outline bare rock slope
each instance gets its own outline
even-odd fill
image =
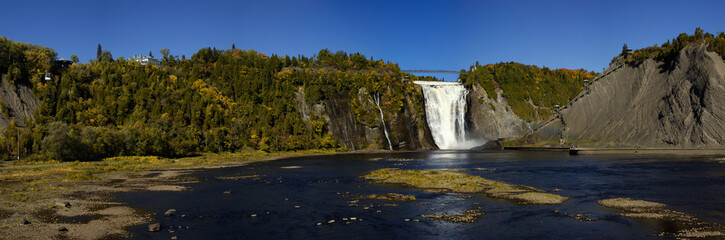
[[[503,91],[499,88],[496,89],[497,95],[497,100],[489,98],[485,90],[478,84],[476,83],[471,85],[467,98],[466,121],[466,125],[468,133],[472,139],[483,140],[492,140],[500,138],[521,138],[530,128],[530,124],[523,120],[512,111],[504,97]]]
[[[648,59],[637,65],[624,64],[610,67],[605,76],[595,81],[573,101],[562,109],[560,116],[549,122],[543,127],[527,135],[527,140],[532,143],[558,142],[561,132],[569,144],[575,145],[633,147],[721,147],[725,142],[725,86],[725,64],[722,57],[715,53],[707,51],[706,44],[683,48],[672,64],[667,64]]]
[[[18,125],[24,127],[24,119],[33,120],[33,114],[36,108],[40,105],[40,101],[34,97],[31,89],[21,84],[16,84],[14,85],[9,83],[4,75],[0,79],[0,106],[5,111],[0,111],[0,133],[3,133],[9,122],[14,119]]]

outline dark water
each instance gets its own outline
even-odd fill
[[[562,152],[534,152],[512,151],[485,153],[436,151],[434,152],[306,157],[255,164],[243,167],[205,171],[192,175],[202,181],[186,185],[192,191],[176,192],[139,192],[119,194],[118,198],[132,206],[156,213],[155,219],[164,226],[161,232],[149,233],[144,225],[131,228],[135,239],[169,239],[173,236],[183,239],[329,239],[333,238],[370,239],[657,239],[656,233],[673,230],[673,226],[657,220],[637,220],[619,216],[616,211],[596,205],[597,200],[616,197],[626,197],[664,203],[671,209],[693,215],[704,221],[725,224],[725,161],[709,158],[609,156],[571,156]],[[560,205],[524,206],[509,201],[492,199],[477,195],[470,199],[461,199],[462,194],[429,193],[393,185],[374,184],[359,177],[369,171],[388,167],[411,169],[465,169],[466,173],[486,178],[535,187],[550,192],[554,189],[562,189],[556,193],[571,198]],[[350,199],[342,197],[345,193],[354,194],[384,193],[389,192],[416,195],[417,201],[403,202],[398,206],[378,206],[389,201],[361,200],[358,207],[347,206]],[[477,223],[450,223],[424,219],[419,215],[461,211],[480,206],[485,214]],[[580,221],[562,214],[587,214],[598,221]],[[221,180],[218,176],[260,175],[260,177],[235,180]],[[163,213],[171,207],[179,210],[174,217],[164,217]],[[364,219],[346,225],[342,219],[351,217]],[[418,222],[404,222],[405,218],[422,220]],[[301,166],[292,169],[284,166]],[[373,208],[365,210],[371,203]],[[326,224],[333,219],[337,222]],[[318,222],[326,223],[317,227]]]

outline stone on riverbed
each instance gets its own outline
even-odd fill
[[[152,223],[154,224],[149,224],[148,227],[148,231],[151,232],[156,232],[160,231],[161,227],[160,223]]]
[[[178,210],[174,209],[171,209],[167,210],[164,214],[164,216],[169,217],[170,217]]]

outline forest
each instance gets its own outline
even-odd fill
[[[202,48],[189,59],[170,54],[168,49],[161,50],[161,63],[144,65],[121,57],[116,59],[99,44],[97,58],[85,64],[78,63],[77,57],[72,56],[74,63],[69,67],[60,69],[53,64],[57,54],[50,48],[11,41],[4,37],[0,39],[0,70],[11,84],[28,86],[42,103],[35,111],[34,120],[27,119],[22,123],[11,121],[0,138],[0,159],[14,159],[17,154],[26,159],[47,158],[64,161],[90,161],[114,156],[147,155],[174,157],[195,155],[205,152],[264,151],[288,151],[310,149],[341,149],[322,116],[313,112],[307,122],[302,119],[296,94],[304,95],[304,103],[310,106],[321,103],[327,98],[337,98],[349,101],[359,121],[374,125],[378,110],[360,102],[359,89],[366,89],[369,96],[377,96],[386,115],[401,111],[404,95],[412,92],[412,80],[418,77],[401,72],[396,64],[370,58],[358,53],[332,52],[325,48],[312,57],[267,55],[253,50]],[[7,117],[14,114],[1,102],[0,106]],[[46,72],[52,73],[52,79],[47,81],[42,78]]]

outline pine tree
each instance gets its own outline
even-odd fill
[[[99,42],[97,49],[97,61],[100,61],[101,58],[103,53],[102,48],[100,43]]]

